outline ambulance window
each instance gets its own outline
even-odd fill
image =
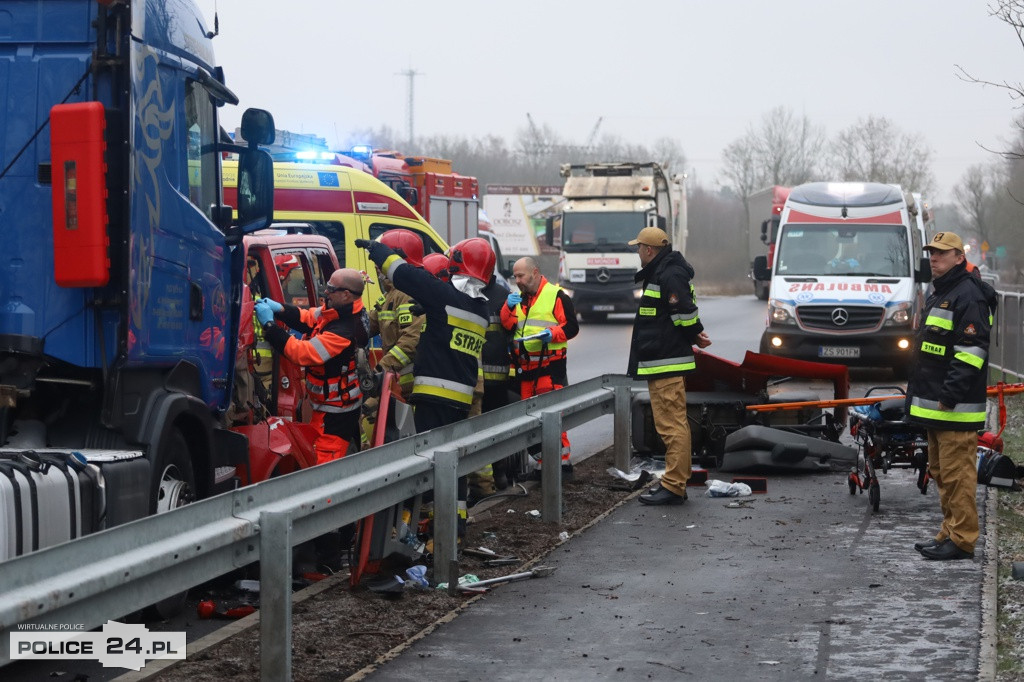
[[[423,233],[418,230],[403,225],[399,225],[383,223],[372,223],[368,229],[370,238],[375,240],[386,231],[392,229],[406,229],[418,235],[424,244],[424,255],[432,253],[446,253],[447,249],[442,248],[442,246],[434,241],[431,236]]]
[[[187,81],[185,85],[185,122],[184,129],[185,139],[181,141],[181,147],[185,152],[184,162],[187,175],[188,196],[191,202],[209,218],[210,207],[217,204],[219,200],[218,158],[214,151],[216,131],[214,106],[207,91],[195,81]]]
[[[344,224],[340,222],[318,222],[311,223],[316,233],[327,238],[331,243],[339,262],[344,265],[346,263],[345,232]]]

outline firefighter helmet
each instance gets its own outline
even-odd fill
[[[453,275],[461,274],[478,279],[485,283],[489,282],[495,266],[496,256],[489,243],[484,238],[474,237],[455,244],[449,251],[450,269]]]
[[[400,251],[405,260],[410,264],[419,267],[423,267],[423,243],[419,236],[410,230],[398,228],[388,230],[381,234],[378,241],[396,251]]]
[[[450,273],[448,272],[449,260],[445,254],[437,253],[432,253],[427,255],[423,259],[423,267],[434,276],[445,281],[450,280]]]

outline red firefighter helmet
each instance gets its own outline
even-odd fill
[[[449,251],[449,258],[452,274],[463,274],[480,280],[485,283],[489,281],[494,269],[496,258],[495,254],[487,240],[479,237],[475,237],[461,241],[453,246]]]
[[[445,254],[437,253],[432,253],[423,257],[422,266],[429,272],[436,277],[445,281],[450,280],[450,273],[448,272],[449,260]]]
[[[415,233],[410,230],[398,228],[388,230],[381,234],[378,241],[394,250],[400,250],[408,263],[417,267],[423,267],[423,242]]]

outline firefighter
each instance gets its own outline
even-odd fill
[[[482,355],[482,365],[484,380],[484,392],[482,402],[482,412],[489,412],[509,403],[511,360],[509,349],[510,333],[501,324],[501,310],[506,304],[507,297],[510,292],[506,286],[492,275],[491,281],[483,291],[488,300],[489,315],[489,323]],[[500,490],[506,488],[512,482],[514,457],[509,457],[494,464],[493,474],[496,487]]]
[[[985,427],[989,341],[997,297],[994,290],[968,269],[961,238],[953,232],[938,232],[925,248],[929,251],[933,290],[925,302],[925,319],[917,335],[916,362],[906,389],[909,422],[926,427],[929,474],[936,482],[943,519],[939,530],[932,539],[914,544],[916,550],[929,560],[958,560],[972,558],[979,533],[979,521],[976,503],[978,431]]]
[[[314,446],[319,464],[345,456],[351,442],[359,444],[359,418],[362,395],[356,370],[356,349],[368,345],[368,322],[361,298],[364,286],[364,275],[355,269],[343,268],[333,273],[324,289],[322,307],[304,309],[263,298],[256,306],[256,315],[262,327],[264,337],[274,349],[296,364],[306,368],[306,390],[313,409],[311,423],[319,433]],[[297,339],[273,322],[276,318],[290,327],[310,335],[306,341]]]
[[[473,398],[487,326],[487,305],[482,292],[493,272],[496,257],[485,239],[471,238],[460,242],[450,249],[448,268],[450,282],[443,282],[424,269],[413,267],[386,244],[359,239],[355,246],[368,249],[370,257],[397,289],[415,295],[418,305],[424,308],[426,319],[414,363],[415,377],[410,400],[414,407],[414,421],[418,433],[459,421],[467,417]],[[460,529],[464,528],[466,516],[466,483],[464,478],[459,481],[459,503]]]
[[[579,327],[571,300],[564,290],[548,281],[540,272],[535,260],[525,256],[514,263],[513,273],[519,292],[510,293],[500,311],[502,326],[512,333],[512,356],[520,386],[520,395],[523,399],[560,389],[567,384],[567,342],[578,334]],[[564,479],[571,479],[573,472],[570,457],[570,445],[567,435],[564,431],[561,436],[561,465]]]
[[[447,282],[450,278],[450,274],[448,271],[449,262],[447,254],[435,253],[431,253],[423,257],[423,266],[430,274],[443,281]]]
[[[424,321],[424,315],[418,310],[414,312],[415,302],[412,297],[396,288],[390,280],[378,268],[378,279],[384,292],[383,298],[368,311],[370,337],[380,333],[382,357],[374,369],[378,374],[388,370],[394,372],[398,380],[402,397],[407,400],[410,396],[414,378],[413,368],[416,351]],[[422,267],[423,251],[423,242],[414,232],[404,229],[390,229],[377,239],[404,257],[408,263],[416,267]],[[364,397],[363,412],[367,417],[362,430],[363,442],[369,444],[373,421],[376,417],[379,401],[377,397]]]
[[[508,391],[510,364],[509,345],[510,335],[501,324],[500,311],[505,305],[509,290],[493,273],[483,293],[487,300],[489,322],[482,351],[480,372],[469,417],[475,416],[508,404]],[[473,498],[480,499],[509,486],[508,462],[511,458],[493,463],[470,475],[470,493]]]
[[[686,410],[685,375],[697,369],[692,346],[707,347],[711,342],[700,321],[691,280],[695,272],[680,252],[672,250],[667,232],[657,227],[645,227],[629,245],[637,248],[642,267],[634,279],[644,285],[634,325],[627,373],[634,378],[647,380],[655,427],[666,446],[666,469],[658,486],[640,496],[639,502],[650,505],[681,504],[687,500],[686,487],[691,471],[691,442]]]

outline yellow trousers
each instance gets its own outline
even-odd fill
[[[976,501],[977,475],[977,433],[973,431],[956,431],[927,429],[929,471],[937,486],[943,518],[942,525],[935,539],[942,540],[949,538],[962,550],[972,553],[979,535],[979,522]]]
[[[686,414],[686,401],[685,380],[683,376],[675,376],[648,380],[648,386],[653,417],[656,430],[666,446],[666,470],[661,480],[661,486],[680,496],[686,494],[686,485],[691,473],[691,464],[692,450],[690,429]]]

